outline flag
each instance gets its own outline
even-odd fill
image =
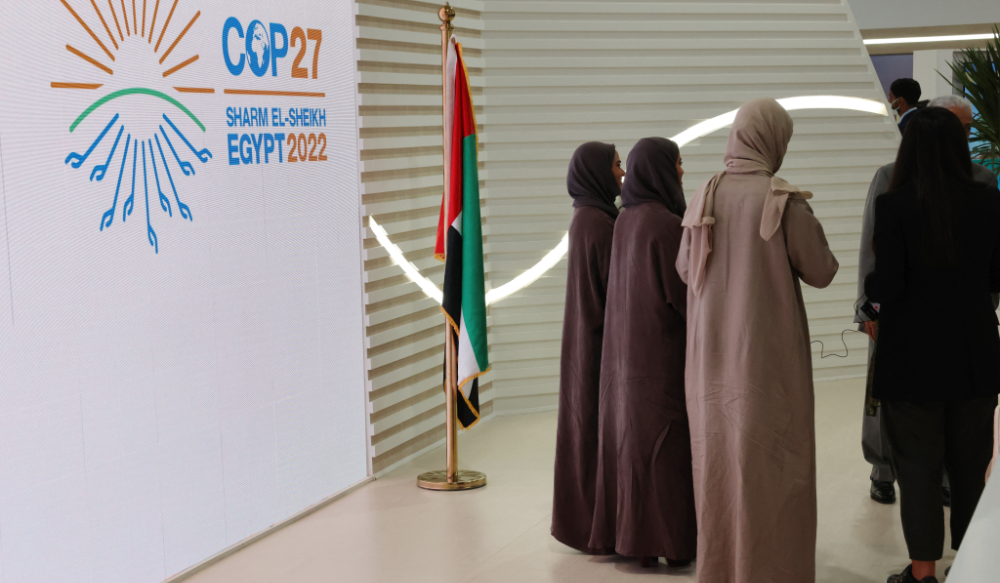
[[[446,85],[445,148],[448,172],[445,187],[447,196],[443,199],[434,257],[445,260],[445,278],[442,310],[447,318],[457,351],[458,420],[463,429],[471,428],[480,419],[478,387],[478,378],[489,370],[482,234],[479,191],[477,131],[469,82],[460,44],[452,37],[449,47]]]

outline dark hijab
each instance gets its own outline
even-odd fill
[[[678,146],[670,140],[663,138],[644,138],[635,145],[628,156],[627,174],[622,192],[622,200],[624,208],[630,208],[650,202],[657,202],[663,204],[675,215],[683,217],[687,207],[682,186],[677,173],[676,166],[680,155]]]
[[[620,191],[612,170],[616,149],[614,145],[597,142],[589,142],[578,147],[571,160],[567,178],[568,191],[573,200],[573,207],[591,206],[598,208],[615,219],[619,213],[615,205],[615,200]]]

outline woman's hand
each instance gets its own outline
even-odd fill
[[[877,323],[872,321],[865,321],[864,324],[865,331],[867,335],[868,335],[872,342],[876,342],[877,327]]]

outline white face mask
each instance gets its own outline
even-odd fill
[[[893,116],[896,123],[900,123],[903,115],[900,110],[900,106],[901,98],[897,98],[890,103],[890,105],[894,114]]]

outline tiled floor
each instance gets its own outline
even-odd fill
[[[490,484],[481,490],[458,493],[426,492],[414,486],[418,473],[444,465],[442,449],[431,453],[191,577],[189,583],[426,582],[430,583],[641,582],[657,576],[669,581],[695,581],[693,568],[672,570],[664,565],[648,571],[629,559],[584,556],[554,541],[549,534],[556,413],[498,418],[460,438],[461,467],[487,472]],[[862,458],[859,440],[863,391],[862,380],[823,383],[816,385],[819,489],[818,581],[832,583],[880,583],[907,563],[897,506],[881,506],[868,499],[868,467]],[[949,550],[939,568],[939,577],[955,555]]]

